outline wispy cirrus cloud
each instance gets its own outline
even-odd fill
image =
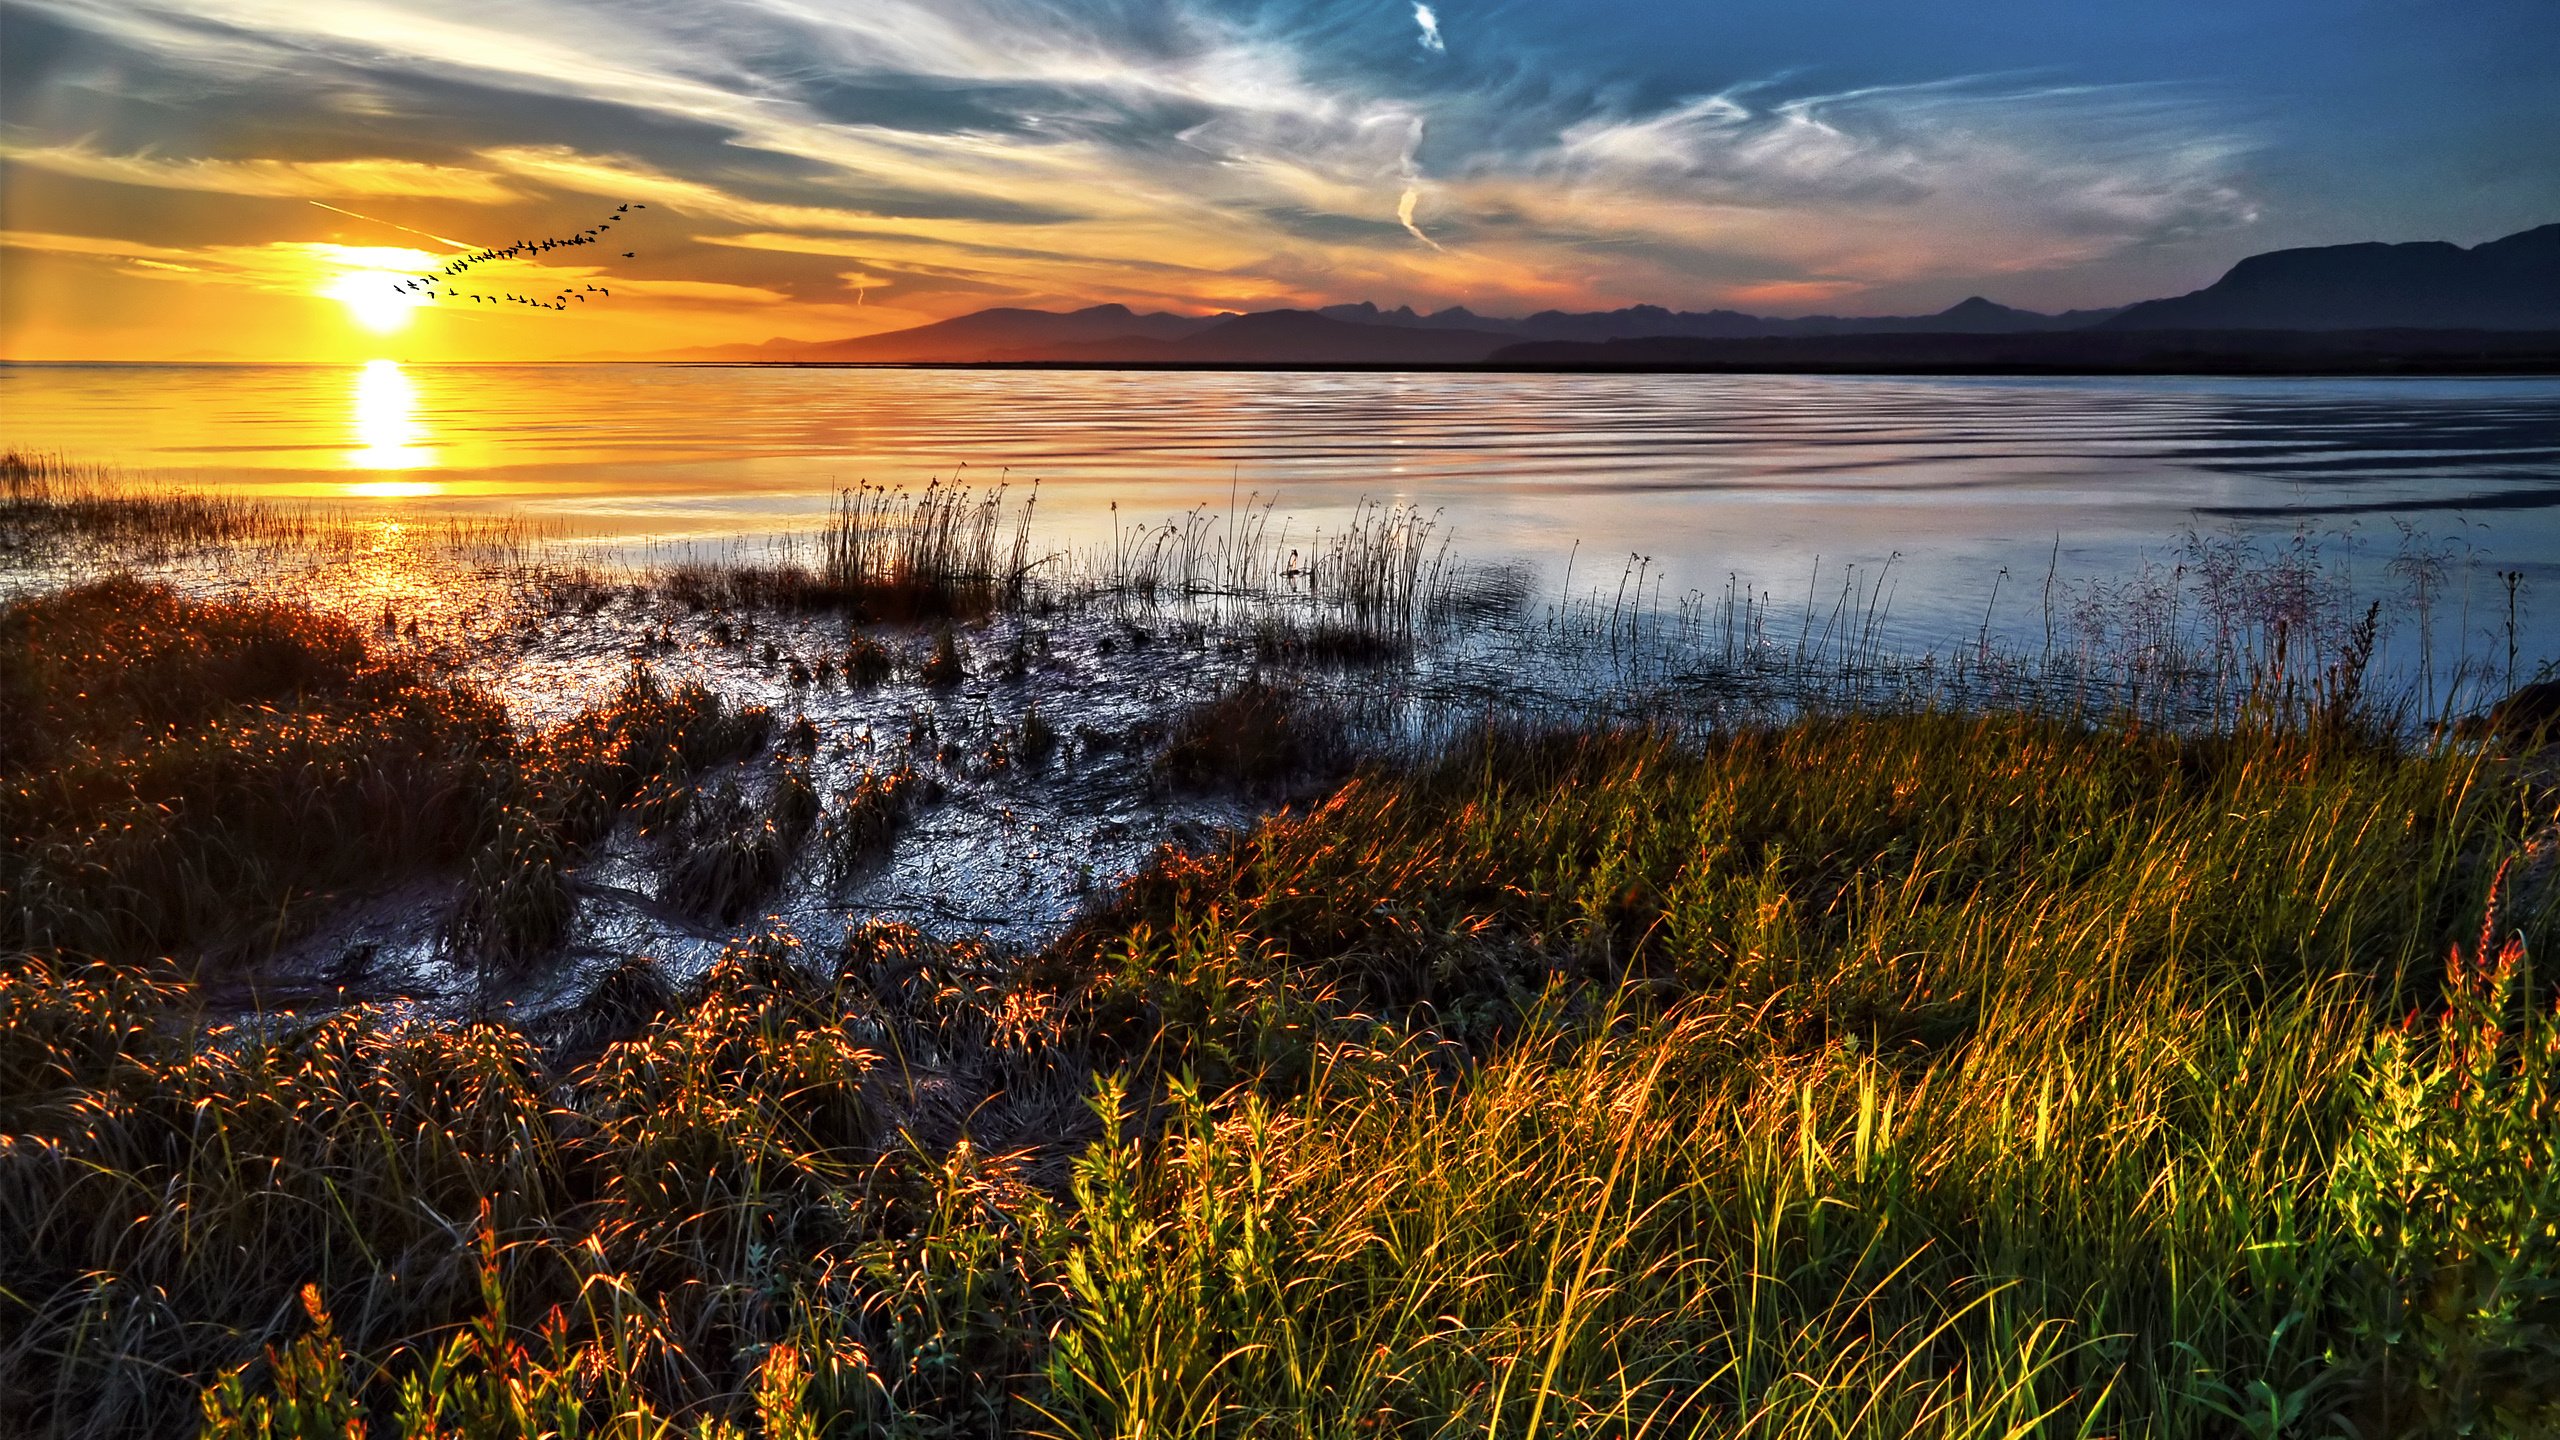
[[[81,143],[29,146],[0,143],[0,162],[76,177],[131,185],[261,198],[321,198],[411,197],[481,205],[500,204],[527,198],[496,174],[467,167],[378,158],[306,161],[266,158],[167,157],[150,153],[104,154]]]
[[[2257,206],[2233,175],[2250,147],[2200,106],[2153,87],[2024,87],[1991,77],[1763,100],[1749,90],[1702,96],[1644,114],[1598,114],[1563,127],[1546,149],[1476,167],[1457,187],[1531,231],[1643,242],[1665,257],[1689,251],[1728,270],[1758,265],[1766,283],[1816,280],[1837,290],[1935,275],[1976,275],[2076,263],[2132,246],[2251,222]]]

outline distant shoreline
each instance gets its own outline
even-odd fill
[[[925,361],[790,359],[725,363],[809,365],[928,365],[933,368],[1408,372],[2069,376],[2188,375],[2203,377],[2532,376],[2560,374],[2560,333],[2541,331],[2369,330],[2329,332],[2194,331],[2003,334],[1932,333],[1730,338],[1664,336],[1589,342],[1532,342],[1509,346],[1479,359],[1361,358],[1309,354],[1181,357],[1019,356]]]
[[[2347,366],[2112,366],[1696,362],[1472,363],[1308,362],[900,361],[646,359],[407,360],[397,363],[424,368],[617,367],[1028,372],[1308,373],[1573,375],[1606,374],[1786,375],[1979,378],[2412,378],[2548,378],[2560,375],[2560,354],[2526,361]],[[342,360],[0,359],[0,368],[344,369],[367,362]]]
[[[2311,378],[2539,378],[2560,375],[2560,354],[2527,361],[2347,366],[2086,366],[1994,364],[1703,362],[1451,363],[1311,362],[895,361],[781,361],[691,360],[556,363],[658,364],[696,367],[876,370],[1236,373],[1626,374],[1744,374],[1848,376],[2068,378],[2074,377]]]

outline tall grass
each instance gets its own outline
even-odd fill
[[[129,963],[176,955],[234,970],[301,936],[346,897],[410,878],[460,874],[449,934],[462,955],[520,962],[548,952],[566,936],[572,907],[564,869],[630,815],[643,827],[700,809],[700,789],[714,772],[764,744],[772,717],[760,708],[732,709],[697,683],[667,689],[637,666],[607,702],[540,733],[520,734],[495,699],[413,657],[379,647],[357,626],[298,607],[264,602],[189,600],[163,587],[119,578],[0,605],[0,885],[0,949]],[[769,883],[768,862],[747,881],[690,882],[696,868],[679,864],[674,890],[728,912]],[[780,843],[794,846],[814,822],[814,791],[792,811],[787,774],[776,774]]]
[[[185,947],[252,955],[301,932],[330,892],[456,860],[504,789],[504,763],[512,741],[504,711],[486,695],[373,652],[357,628],[293,606],[189,602],[162,588],[114,580],[0,606],[0,861],[0,947],[135,960]]]
[[[1175,1091],[1159,1145],[1107,1141],[1079,1164],[1078,1317],[1051,1357],[1055,1415],[1077,1434],[2332,1434],[2545,1433],[2560,1417],[2559,1025],[2500,936],[2550,933],[2547,893],[2443,969],[2442,947],[2487,900],[2490,856],[2519,816],[2478,757],[2380,755],[2277,732],[2180,742],[2016,717],[1814,721],[1693,751],[1639,736],[1496,743],[1415,783],[1359,782],[1306,819],[1268,824],[1230,854],[1167,865],[1136,884],[1096,952],[1145,997],[1160,1039],[1208,1088]]]
[[[2031,1069],[1962,1055],[1917,1067],[1846,1046],[1772,1054],[1736,1015],[1693,1004],[1644,1022],[1604,1014],[1564,1042],[1509,1051],[1450,1092],[1413,1089],[1418,1062],[1329,1069],[1304,1096],[1212,1102],[1179,1091],[1161,1144],[1146,1152],[1114,1136],[1080,1163],[1076,1194],[1088,1238],[1069,1263],[1077,1314],[1051,1355],[1052,1411],[1075,1434],[2298,1435],[2544,1434],[2554,1420],[2552,1109],[2560,1026],[2507,985],[2460,991],[2440,1024],[2397,1028],[2319,993],[2233,1018],[2151,1012],[2042,1050]]]
[[[0,1360],[19,1426],[41,1433],[315,1433],[359,1412],[391,1434],[925,1433],[1950,1435],[2531,1434],[2555,1421],[2548,1363],[2560,1341],[2560,1027],[2522,958],[2550,930],[2547,894],[2491,899],[2495,860],[2541,823],[2493,755],[2401,752],[2290,729],[2175,737],[2025,717],[1916,714],[1808,721],[1702,744],[1637,733],[1491,735],[1421,775],[1368,778],[1210,854],[1166,856],[1066,941],[1015,959],[877,928],[853,934],[824,979],[786,936],[745,943],[661,1015],[641,1008],[572,1061],[501,1025],[435,1026],[369,1010],[239,1032],[190,1022],[186,988],[147,972],[22,959],[0,976]],[[2448,969],[2438,958],[2488,910],[2497,922]],[[1068,1117],[1099,1086],[1098,1145]]]
[[[240,497],[178,488],[154,489],[138,485],[108,467],[75,462],[60,454],[0,451],[0,564],[27,566],[110,554],[125,564],[160,564],[185,556],[289,546],[317,541],[322,529],[308,514]]]
[[[1163,854],[1054,944],[1023,955],[874,924],[815,954],[779,931],[738,942],[692,986],[624,955],[588,1004],[537,1032],[373,1009],[217,1024],[218,996],[161,958],[271,942],[346,887],[400,872],[451,878],[461,957],[530,964],[567,936],[577,860],[626,826],[658,862],[676,908],[739,919],[808,839],[840,878],[879,853],[920,782],[893,769],[823,802],[800,726],[761,764],[772,718],[638,668],[594,711],[541,731],[346,626],[283,607],[200,604],[124,581],[0,609],[10,916],[0,967],[0,1429],[43,1435],[849,1435],[2300,1435],[2547,1435],[2560,1419],[2560,1020],[2529,962],[2553,933],[2552,870],[2560,820],[2529,759],[2420,743],[2291,640],[2231,707],[2163,727],[2147,707],[1856,710],[1716,729],[1495,726],[1199,851]],[[1186,784],[1304,770],[1301,699],[1266,677],[1176,725],[1163,770]],[[1401,594],[1344,623],[1412,627],[1434,613],[1424,527],[1374,519],[1368,575]],[[917,552],[1002,585],[976,501]]]

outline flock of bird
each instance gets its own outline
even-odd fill
[[[556,250],[602,243],[605,232],[631,218],[630,212],[648,207],[636,202],[617,206],[614,212],[596,225],[564,236],[522,241],[504,247],[482,250],[454,259],[432,273],[397,283],[394,289],[423,300],[468,300],[476,304],[510,305],[565,312],[574,300],[582,305],[591,298],[610,298],[610,289],[589,283],[580,288],[565,287],[549,297],[511,293],[467,292],[454,288],[454,281],[477,266],[495,261],[523,258]],[[637,258],[636,252],[625,251],[621,258]]]

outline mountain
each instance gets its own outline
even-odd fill
[[[1276,310],[1223,319],[1198,332],[1169,340],[1135,337],[1007,351],[986,357],[996,363],[1243,365],[1306,364],[1470,364],[1480,362],[1517,337],[1493,331],[1351,323],[1306,310]]]
[[[1325,307],[1315,313],[1347,322],[1410,328],[1496,331],[1534,340],[1613,340],[1665,335],[1743,337],[1856,333],[2022,333],[2083,327],[2115,315],[2115,310],[2076,311],[2049,315],[2004,306],[1977,296],[1932,315],[1871,317],[1816,316],[1788,318],[1761,317],[1730,310],[1684,313],[1649,304],[1602,312],[1544,311],[1517,319],[1478,316],[1460,307],[1427,315],[1406,307],[1383,311],[1370,302]]]
[[[989,309],[914,328],[849,339],[817,342],[777,340],[751,346],[728,346],[688,353],[680,358],[811,363],[966,363],[984,360],[995,354],[1120,339],[1169,340],[1213,325],[1224,317],[1134,312],[1122,304],[1104,304],[1064,313],[1011,307]]]
[[[2104,323],[2108,329],[2327,330],[2399,328],[2425,329],[2560,330],[2560,225],[2555,223],[2466,249],[2444,242],[2350,244],[2269,252],[2244,259],[2212,285],[2186,295],[2133,305]]]
[[[905,330],[837,341],[778,340],[689,351],[666,358],[731,362],[985,364],[1465,364],[1481,361],[1503,345],[1524,341],[1601,341],[1662,336],[1753,337],[1855,333],[2023,333],[2083,326],[2114,311],[2073,312],[2057,316],[2018,310],[1975,297],[1932,316],[1760,318],[1729,310],[1689,314],[1646,304],[1606,312],[1547,311],[1519,318],[1481,316],[1461,306],[1424,314],[1405,306],[1386,311],[1371,303],[1205,316],[1136,313],[1116,303],[1063,313],[1017,308],[992,309]]]
[[[1692,314],[1649,305],[1598,313],[1539,312],[1520,323],[1523,338],[1592,341],[1672,336],[1735,338],[1902,333],[2007,334],[2079,328],[2114,315],[2113,310],[2079,311],[2050,315],[2003,306],[1977,295],[1935,314],[1916,316],[1847,317],[1824,315],[1784,318],[1754,316],[1726,309]]]
[[[1506,347],[1489,357],[1492,365],[1539,369],[1764,372],[2063,374],[2367,374],[2560,373],[2560,333],[2505,330],[2129,330],[2103,326],[2076,330],[2002,334],[1890,333],[1726,338],[1661,336],[1600,342],[1530,342]]]
[[[1684,312],[1647,304],[1600,312],[1543,311],[1523,317],[1486,317],[1459,306],[1432,313],[1361,303],[1237,314],[1140,313],[1114,303],[1064,313],[1020,308],[991,309],[905,330],[834,341],[781,340],[695,351],[660,358],[833,363],[1166,365],[1468,365],[1499,357],[1501,363],[1765,365],[1765,356],[1791,354],[1816,367],[1852,365],[2054,368],[2077,354],[2099,368],[2157,369],[2178,353],[2207,368],[2249,368],[2248,346],[2298,365],[2464,365],[2479,347],[2459,337],[2396,344],[2368,338],[2349,345],[2232,339],[2267,332],[2560,331],[2560,224],[2465,248],[2442,242],[2344,245],[2270,252],[2245,259],[2203,291],[2122,308],[2046,314],[2008,307],[1977,296],[1930,315],[1762,317],[1731,310]],[[1957,341],[2085,335],[2177,331],[2175,342],[1996,345]],[[1732,353],[1698,345],[1727,342],[1806,342]]]

